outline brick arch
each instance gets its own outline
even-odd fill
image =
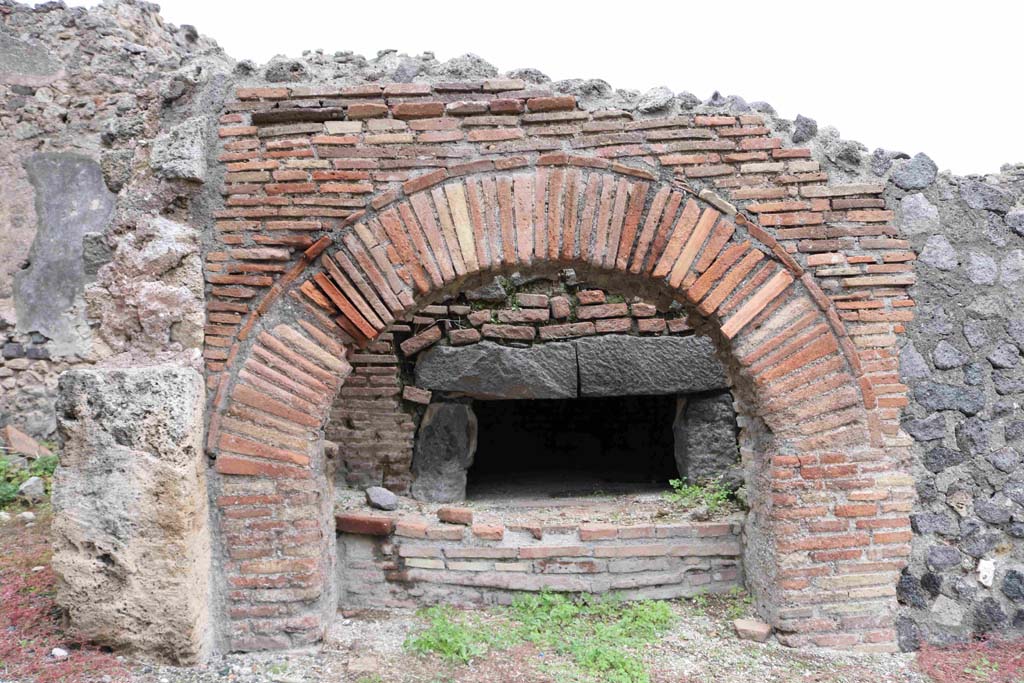
[[[881,501],[908,484],[871,429],[876,402],[840,315],[815,282],[766,231],[712,193],[695,193],[684,183],[663,182],[654,174],[597,159],[552,153],[532,165],[488,161],[432,172],[406,182],[402,191],[379,195],[335,232],[318,239],[264,297],[232,345],[214,397],[207,446],[222,476],[218,500],[228,586],[229,635],[236,649],[288,646],[316,640],[332,607],[332,516],[320,445],[320,432],[335,396],[351,369],[347,353],[386,333],[387,326],[482,273],[567,266],[623,283],[645,284],[686,303],[720,341],[738,385],[745,387],[746,418],[764,423],[766,431],[746,444],[751,502],[745,558],[760,609],[788,643],[891,650],[895,639],[891,619],[899,561],[907,553],[903,518]],[[264,528],[236,521],[255,514],[269,518]],[[285,551],[265,552],[271,542]]]

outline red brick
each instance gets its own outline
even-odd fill
[[[536,335],[536,331],[534,327],[511,325],[484,324],[482,328],[483,336],[493,338],[510,340],[529,341],[533,340]]]
[[[666,331],[666,321],[662,318],[647,318],[637,320],[637,328],[640,333],[660,333]]]
[[[577,310],[577,317],[581,320],[591,320],[601,318],[609,318],[629,315],[629,309],[627,304],[623,303],[615,303],[586,306],[580,306]]]
[[[218,473],[233,475],[260,476],[270,478],[282,478],[303,479],[312,477],[311,472],[307,469],[289,465],[284,465],[268,461],[261,461],[226,454],[218,456],[216,460],[215,468]]]
[[[595,332],[599,334],[618,333],[625,333],[629,332],[632,326],[632,319],[627,317],[621,318],[612,318],[600,319],[595,321]]]
[[[361,119],[376,118],[384,116],[388,113],[388,106],[382,103],[358,103],[349,105],[347,112],[348,119]]]
[[[539,332],[541,340],[558,339],[564,339],[583,336],[587,336],[595,334],[595,325],[591,322],[585,322],[581,323],[571,323],[556,325],[543,326],[539,328]]]
[[[473,512],[470,508],[452,507],[442,507],[437,510],[437,516],[440,521],[451,524],[456,524],[468,526],[473,524]]]
[[[439,325],[435,325],[422,332],[402,342],[400,346],[403,352],[407,356],[411,356],[434,344],[441,339],[442,333]]]
[[[376,536],[388,536],[395,530],[395,522],[393,518],[380,515],[357,513],[344,513],[336,515],[336,522],[338,530],[345,533]]]
[[[877,505],[862,504],[860,505],[837,505],[835,509],[835,515],[839,517],[867,517],[877,515]]]
[[[473,535],[484,540],[492,540],[499,541],[503,539],[504,535],[504,526],[500,524],[473,523],[471,528]],[[495,549],[498,550],[506,550],[504,549]]]
[[[618,527],[610,524],[600,524],[592,523],[590,524],[581,524],[579,528],[579,536],[581,541],[602,540],[615,538],[618,534]]]
[[[552,97],[541,97],[528,99],[526,104],[529,111],[534,112],[544,112],[555,111],[574,110],[576,106],[576,101],[574,96],[556,96]]]
[[[464,329],[452,329],[449,333],[449,337],[450,343],[454,346],[460,346],[475,343],[481,340],[481,333],[477,330],[473,328],[468,328]]]
[[[407,102],[397,104],[392,107],[392,113],[396,119],[415,119],[439,117],[444,114],[445,106],[443,102]]]
[[[564,296],[555,296],[550,299],[551,316],[556,319],[561,319],[568,318],[571,313],[571,307],[568,298]]]

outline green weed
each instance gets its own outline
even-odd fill
[[[721,479],[717,478],[702,484],[688,484],[679,479],[673,479],[669,481],[672,491],[665,494],[668,501],[683,508],[692,508],[704,504],[710,514],[716,514],[725,509],[731,498],[731,492],[722,484]]]
[[[596,598],[587,594],[576,598],[545,591],[517,597],[509,608],[502,611],[494,623],[485,625],[447,607],[432,607],[420,613],[429,625],[407,638],[406,647],[413,652],[437,654],[447,661],[466,663],[492,649],[505,649],[521,642],[531,643],[539,649],[561,655],[571,663],[564,677],[580,681],[598,681],[610,683],[648,683],[649,677],[642,660],[642,651],[670,628],[675,618],[667,602],[656,601],[624,602],[613,597]]]

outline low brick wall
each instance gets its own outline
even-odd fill
[[[339,602],[341,607],[418,606],[437,603],[469,605],[509,603],[516,592],[548,590],[599,594],[613,591],[626,599],[663,599],[724,592],[743,585],[741,527],[741,513],[718,521],[635,525],[589,524],[557,526],[506,525],[499,523],[450,524],[421,518],[348,513],[337,515],[338,541]]]

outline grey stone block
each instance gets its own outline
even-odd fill
[[[604,396],[673,394],[701,392],[728,388],[729,383],[724,369],[714,354],[714,346],[710,340],[701,336],[681,337],[653,337],[649,338],[615,335],[578,340],[574,342],[579,354],[579,379],[581,396],[595,397]]]
[[[29,158],[25,165],[34,188],[38,228],[30,253],[30,266],[15,275],[14,296],[19,330],[40,332],[53,340],[55,353],[62,354],[85,351],[89,333],[79,311],[85,280],[83,258],[83,238],[86,233],[103,231],[114,210],[114,196],[105,186],[98,163],[87,157],[69,153],[38,153]]]
[[[30,86],[34,87],[47,85],[61,76],[64,71],[62,63],[58,60],[43,46],[19,40],[8,32],[0,32],[0,82],[17,86]]]
[[[467,471],[473,462],[477,443],[477,420],[469,404],[447,402],[429,404],[421,422],[417,436],[412,465],[414,480],[411,493],[418,500],[436,503],[452,503],[464,500],[466,493]]]
[[[738,470],[737,424],[731,392],[725,392],[715,395],[680,398],[676,420],[673,426],[676,464],[681,477],[691,483],[704,482],[720,478],[727,486],[734,487],[742,483],[742,475]]]
[[[920,382],[914,389],[914,398],[922,406],[928,410],[936,411],[943,410],[958,410],[966,415],[973,415],[979,412],[984,408],[986,401],[984,393],[980,389],[960,387],[955,385],[935,382]]]
[[[206,143],[211,123],[209,116],[196,116],[186,120],[154,140],[150,158],[150,164],[159,176],[166,178],[187,180],[203,183],[206,178]]]
[[[415,372],[417,386],[434,391],[456,392],[481,399],[539,399],[572,398],[577,396],[577,364],[575,347],[566,343],[551,343],[529,348],[513,348],[489,342],[484,342],[465,347],[435,346],[417,356]]]

